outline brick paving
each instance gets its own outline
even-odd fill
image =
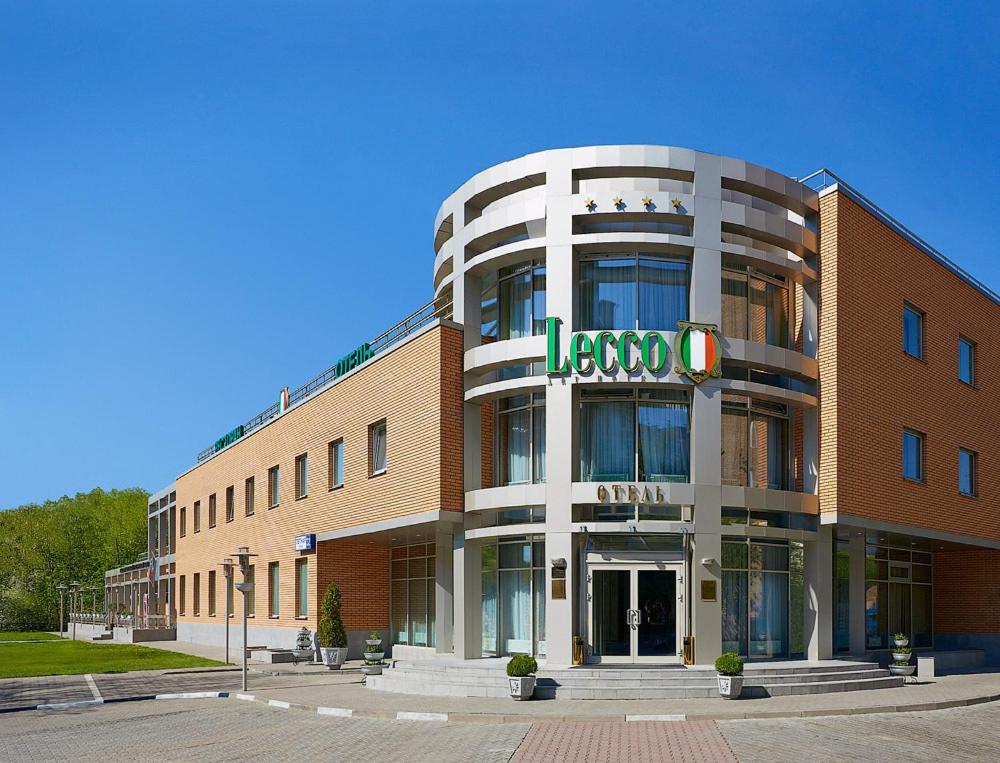
[[[726,741],[713,721],[676,722],[672,721],[644,721],[640,722],[543,722],[533,724],[511,763],[550,763],[555,760],[570,763],[651,763],[662,761],[701,763],[727,763],[736,761]]]

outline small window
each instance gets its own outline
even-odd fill
[[[970,340],[960,336],[958,351],[958,378],[963,382],[971,386],[975,384],[975,344]]]
[[[208,573],[208,614],[210,617],[214,617],[216,613],[216,571],[211,569]]]
[[[342,486],[344,482],[344,466],[343,457],[344,444],[342,438],[329,443],[328,449],[328,457],[329,465],[328,469],[329,489],[333,489]]]
[[[180,537],[186,537],[186,507],[182,507],[180,511]]]
[[[269,617],[274,618],[278,618],[280,614],[280,604],[279,565],[276,561],[268,565],[268,586],[269,608]]]
[[[977,454],[973,451],[965,449],[959,449],[959,490],[961,494],[968,496],[976,496],[976,470]]]
[[[236,573],[234,569],[233,573],[225,578],[226,582],[226,612],[228,617],[234,617],[234,576]]]
[[[308,558],[300,558],[296,560],[296,609],[295,614],[297,618],[306,618],[308,615]]]
[[[297,500],[306,497],[308,493],[308,485],[307,481],[308,473],[308,465],[307,454],[303,454],[295,458],[295,496]]]
[[[246,578],[246,582],[251,584],[250,589],[245,595],[244,601],[248,617],[255,617],[255,565],[249,565]]]
[[[268,489],[269,509],[278,505],[280,497],[279,482],[280,482],[279,467],[277,465],[268,470]]]
[[[924,481],[923,460],[924,438],[923,434],[910,430],[905,430],[903,434],[902,446],[903,454],[903,476],[907,479],[915,481]]]
[[[229,486],[226,490],[226,521],[231,523],[234,519],[235,511],[235,490],[234,486]]]
[[[186,576],[181,575],[179,581],[179,615],[185,615],[186,611]]]
[[[383,420],[371,425],[369,429],[370,473],[372,476],[385,472],[387,468],[387,431],[386,422],[383,418]]]
[[[254,514],[254,477],[250,477],[245,480],[245,515],[250,516]]]
[[[193,612],[194,616],[200,616],[200,573],[194,573],[193,578]]]
[[[208,522],[209,529],[216,526],[216,494],[211,494],[209,497]]]
[[[904,352],[918,359],[923,359],[923,353],[924,313],[909,305],[904,305],[903,312],[903,346]]]
[[[200,533],[200,501],[195,501],[194,506],[193,529],[194,533]]]

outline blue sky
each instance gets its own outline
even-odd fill
[[[282,385],[294,388],[431,297],[433,219],[439,202],[471,174],[499,161],[544,148],[605,143],[656,143],[687,146],[744,158],[799,177],[825,164],[995,289],[1000,289],[997,261],[1000,70],[995,64],[998,12],[986,4],[919,8],[913,3],[800,3],[388,3],[226,2],[98,3],[0,2],[0,508],[102,486],[160,488],[193,463],[197,451],[274,401]]]

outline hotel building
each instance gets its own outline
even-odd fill
[[[899,631],[918,649],[976,649],[1000,663],[1000,486],[996,432],[1000,426],[1000,298],[848,185],[825,171],[799,181],[747,162],[687,149],[650,146],[605,146],[537,152],[481,171],[443,201],[434,226],[431,303],[214,443],[155,503],[156,527],[170,554],[152,604],[184,640],[221,643],[226,611],[243,614],[219,563],[241,545],[255,553],[249,644],[291,648],[300,626],[316,629],[318,602],[330,581],[339,585],[353,656],[370,630],[382,630],[397,657],[537,655],[553,667],[584,663],[709,663],[724,650],[759,659],[879,654]]]

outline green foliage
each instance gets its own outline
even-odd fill
[[[341,594],[335,583],[331,583],[325,591],[322,602],[317,632],[319,645],[326,648],[347,648],[347,636],[343,624],[341,614]]]
[[[81,641],[60,640],[51,642],[26,644],[0,643],[0,678],[116,672],[219,666],[221,662],[179,653],[129,644],[101,644]]]
[[[98,488],[86,493],[0,511],[0,630],[31,629],[57,630],[59,621],[59,594],[55,586],[75,580],[86,586],[96,585],[99,590],[97,603],[100,608],[106,570],[136,561],[137,556],[146,551],[147,492],[139,489],[114,490],[107,492]],[[92,607],[89,594],[84,602],[87,611]]]
[[[893,646],[891,649],[891,652],[897,654],[904,654],[908,655],[911,654],[911,648],[907,646],[905,647],[897,647]]]
[[[728,652],[719,656],[715,662],[715,668],[718,674],[726,676],[735,676],[742,675],[744,666],[742,659],[736,653]]]
[[[374,641],[381,641],[382,637],[380,632],[374,631],[369,634],[367,638]]]
[[[534,657],[527,655],[514,655],[507,664],[506,669],[507,675],[511,677],[523,677],[534,674],[538,668],[537,662]]]
[[[901,633],[894,633],[893,637],[895,641],[899,641],[908,640],[908,636],[906,634],[899,632]]]

